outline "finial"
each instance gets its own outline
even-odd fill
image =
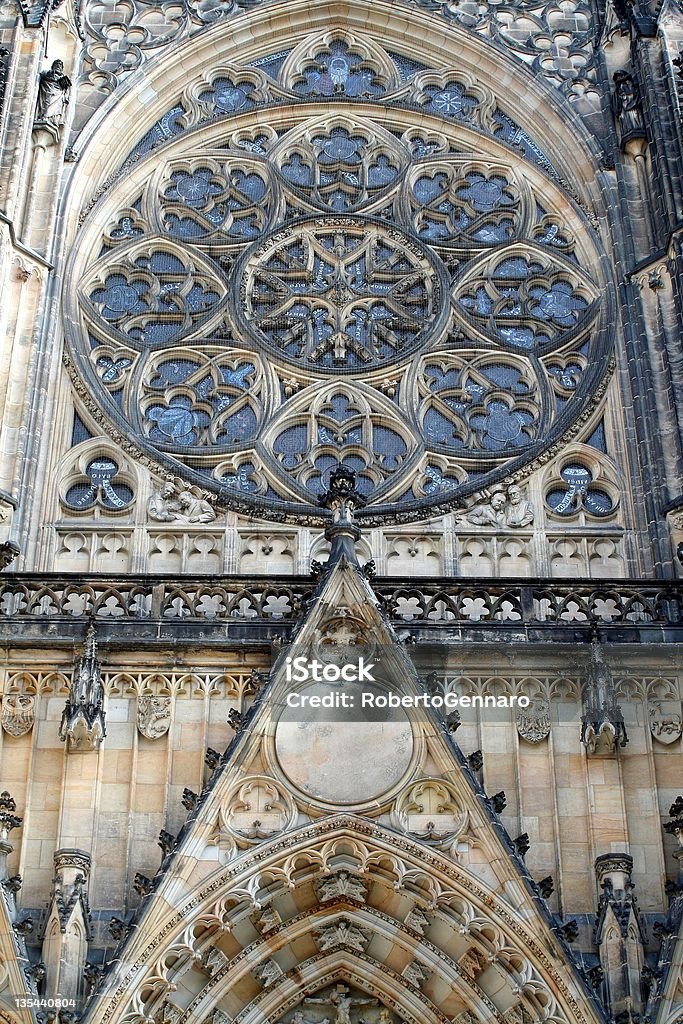
[[[325,536],[331,543],[331,551],[326,566],[327,571],[344,556],[351,565],[358,566],[358,561],[355,546],[361,532],[354,519],[354,511],[366,504],[366,498],[355,488],[356,472],[341,464],[330,475],[329,487],[318,499],[319,505],[331,511],[333,516],[333,522],[325,529]]]

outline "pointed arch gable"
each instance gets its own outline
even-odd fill
[[[139,917],[86,1019],[94,1024],[130,1023],[154,1016],[168,998],[190,1024],[217,1008],[244,1021],[277,1020],[299,1000],[337,978],[371,984],[388,1006],[397,1006],[410,1024],[444,1020],[466,1010],[478,1021],[506,1011],[518,1002],[535,1019],[595,1024],[600,1018],[577,976],[567,970],[567,956],[549,924],[529,900],[517,898],[517,908],[441,855],[380,825],[352,815],[336,815],[302,827],[246,853],[193,888],[191,861],[178,855]],[[356,885],[329,896],[329,885],[320,892],[321,881],[337,878],[343,871]],[[422,913],[415,927],[408,916],[415,907]]]

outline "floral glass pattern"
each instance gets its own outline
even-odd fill
[[[161,465],[240,508],[316,515],[317,498],[336,465],[354,468],[368,503],[365,513],[382,517],[455,501],[526,465],[562,436],[570,436],[599,391],[608,363],[606,295],[599,244],[584,215],[567,199],[541,150],[526,136],[524,155],[490,93],[457,73],[416,70],[403,80],[393,59],[356,37],[302,41],[269,64],[270,71],[222,68],[189,88],[169,113],[164,138],[147,157],[138,142],[130,174],[116,182],[84,223],[66,303],[73,362],[102,407],[102,424],[125,422],[131,440]],[[611,499],[589,480],[573,490],[565,478],[546,498],[557,515],[573,514],[579,504],[596,516],[609,514]],[[422,110],[424,123],[406,128],[405,110]]]

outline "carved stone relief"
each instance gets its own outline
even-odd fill
[[[148,515],[150,519],[160,522],[175,522],[187,524],[205,524],[217,520],[217,514],[212,505],[201,496],[197,488],[177,489],[173,482],[167,481],[150,497],[148,505]]]
[[[445,780],[432,778],[422,780],[408,788],[397,800],[392,815],[395,826],[432,846],[442,849],[449,849],[466,831],[469,818],[468,811],[460,805],[459,799]]]
[[[210,976],[213,977],[226,967],[230,962],[228,957],[219,949],[215,947],[211,947],[202,962]]]
[[[345,946],[363,953],[370,940],[370,934],[347,919],[341,918],[335,922],[322,928],[317,932],[319,949],[322,953],[341,946]]]
[[[467,512],[459,514],[458,518],[462,519],[471,525],[490,527],[499,530],[525,528],[533,524],[535,514],[534,506],[519,486],[511,484],[506,491],[498,490],[493,492],[488,502],[476,505]]]
[[[296,806],[286,790],[268,776],[251,776],[242,780],[228,797],[220,813],[220,828],[231,836],[239,848],[247,848],[263,841],[294,825],[297,818]]]
[[[23,694],[5,694],[2,698],[2,711],[1,722],[3,730],[9,735],[18,737],[30,732],[33,727],[35,719],[35,696]]]
[[[419,988],[428,980],[431,975],[431,971],[427,970],[424,966],[417,961],[412,961],[403,970],[402,975],[409,984]]]
[[[323,989],[314,995],[304,998],[300,1005],[282,1018],[283,1024],[399,1024],[399,1018],[380,1003],[379,999],[368,996],[356,987],[343,983],[337,983]]]
[[[137,728],[144,737],[150,740],[158,740],[168,732],[171,722],[172,698],[168,696],[142,695],[137,698]]]
[[[274,960],[270,960],[263,963],[253,970],[253,975],[260,983],[264,988],[268,988],[275,984],[283,974],[282,969]]]
[[[355,902],[364,903],[368,889],[358,877],[345,870],[341,870],[330,876],[323,878],[317,888],[317,893],[321,903],[342,899],[347,899]]]
[[[682,706],[680,701],[656,701],[648,704],[650,730],[654,739],[661,744],[669,745],[677,741],[683,732],[683,723]]]
[[[517,707],[516,712],[516,718],[517,730],[521,738],[532,744],[536,744],[547,738],[550,733],[551,724],[550,719],[550,705],[548,700],[536,698],[527,708]]]

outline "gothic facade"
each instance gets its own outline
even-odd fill
[[[0,0],[0,1022],[26,1024],[683,1024],[683,9],[670,0]],[[292,656],[332,667],[357,658],[382,666],[376,692],[406,699],[387,713],[345,714],[348,688],[291,680]],[[337,701],[334,715],[303,701],[323,694]]]

